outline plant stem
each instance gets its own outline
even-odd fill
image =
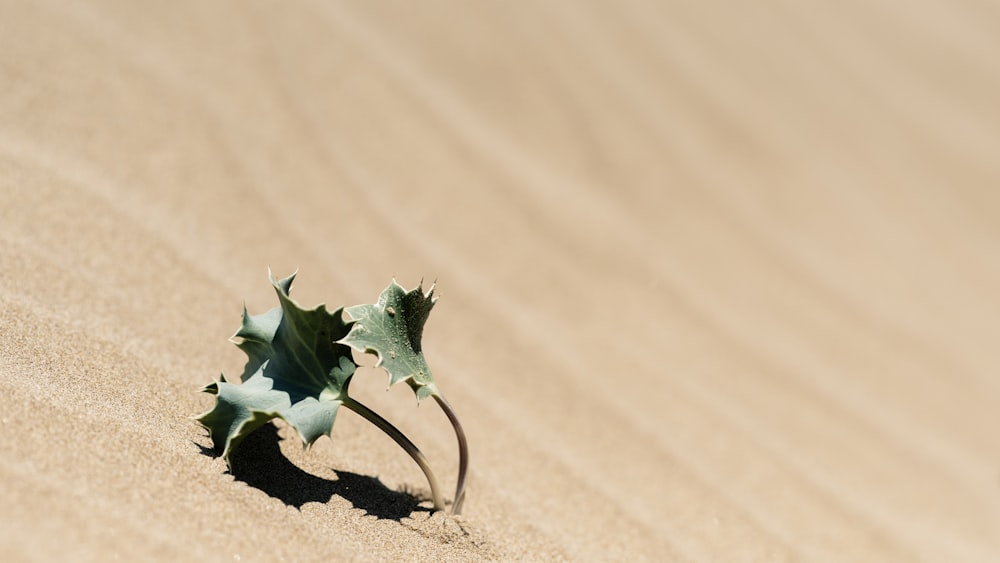
[[[458,442],[460,456],[458,477],[456,487],[456,491],[452,508],[452,514],[456,515],[460,515],[464,503],[465,493],[465,484],[469,461],[468,445],[464,431],[454,411],[446,399],[442,395],[434,394],[433,397],[445,413],[454,428]]]
[[[444,510],[444,504],[440,491],[440,486],[425,457],[419,449],[400,431],[388,421],[367,407],[350,397],[345,397],[342,404],[378,427],[393,439],[399,446],[403,448],[418,465],[425,475],[429,483],[433,500],[434,510]]]

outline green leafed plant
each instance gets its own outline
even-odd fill
[[[452,510],[454,514],[460,514],[464,499],[464,489],[468,463],[468,448],[464,431],[451,406],[439,391],[424,357],[421,344],[423,327],[437,299],[433,296],[434,286],[425,294],[421,286],[407,292],[393,280],[381,294],[376,305],[359,305],[347,308],[347,312],[356,322],[349,334],[340,341],[364,352],[377,354],[378,360],[376,366],[384,368],[389,374],[390,386],[405,380],[416,394],[418,400],[432,396],[445,413],[454,428],[459,446],[460,456],[455,498]]]
[[[352,358],[351,348],[376,353],[380,365],[389,372],[390,382],[407,381],[416,392],[418,399],[433,396],[451,421],[458,437],[460,449],[460,470],[452,512],[460,513],[464,495],[464,485],[468,462],[468,450],[464,434],[452,409],[438,391],[421,351],[420,343],[423,326],[434,303],[433,289],[425,295],[420,287],[408,293],[394,282],[385,290],[377,304],[353,306],[346,310],[353,320],[345,323],[342,308],[330,313],[323,305],[307,310],[302,309],[288,296],[294,275],[281,280],[270,279],[279,299],[279,307],[253,317],[244,309],[242,325],[235,335],[237,346],[249,356],[239,385],[228,382],[223,376],[203,389],[217,398],[213,408],[196,419],[209,430],[214,444],[228,464],[232,452],[245,437],[264,424],[276,418],[282,419],[295,429],[306,448],[323,435],[330,436],[340,406],[354,411],[386,433],[412,457],[428,479],[435,510],[442,510],[444,506],[438,483],[425,457],[411,441],[390,423],[373,411],[348,395],[349,386],[357,367]]]

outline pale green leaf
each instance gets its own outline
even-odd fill
[[[376,354],[378,358],[377,365],[388,372],[391,386],[404,380],[413,388],[419,400],[439,393],[422,351],[421,340],[424,325],[437,299],[433,294],[433,286],[425,295],[421,285],[408,292],[393,280],[381,294],[376,305],[365,304],[347,308],[346,312],[355,321],[353,329],[341,342],[363,352]]]
[[[336,342],[349,333],[352,324],[343,322],[342,309],[330,313],[322,305],[310,310],[301,309],[288,295],[294,276],[278,281],[271,279],[281,306],[261,315],[251,316],[244,310],[242,326],[233,338],[239,338],[237,345],[249,356],[240,386],[223,380],[208,385],[204,390],[217,396],[214,408],[200,416],[197,420],[209,429],[213,442],[228,463],[230,454],[243,438],[271,419],[282,418],[298,432],[305,446],[309,446],[321,436],[330,434],[339,407],[347,396],[347,389],[356,367],[351,357],[351,348]]]

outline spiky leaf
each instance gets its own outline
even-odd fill
[[[345,310],[355,322],[353,329],[341,342],[366,353],[375,353],[378,358],[376,366],[384,368],[388,372],[391,386],[404,380],[413,388],[419,400],[439,393],[422,351],[421,340],[424,325],[437,299],[433,296],[434,286],[425,295],[422,285],[408,292],[393,280],[381,294],[376,305],[365,304],[349,307]]]
[[[272,341],[283,317],[282,307],[276,307],[260,315],[250,316],[244,304],[241,327],[231,340],[249,357],[240,380],[245,382],[260,369],[263,364],[269,359],[273,351]]]
[[[321,436],[330,434],[339,407],[347,395],[347,389],[356,368],[349,347],[335,342],[349,333],[352,324],[344,322],[341,308],[330,314],[323,305],[309,310],[302,309],[288,295],[294,275],[279,281],[271,278],[281,306],[261,315],[251,316],[244,310],[242,326],[234,337],[240,339],[236,344],[249,356],[240,385],[229,383],[224,378],[207,386],[204,391],[217,395],[217,402],[213,408],[196,419],[209,430],[216,449],[221,449],[228,464],[231,453],[247,435],[273,418],[283,418],[297,431],[306,448]]]

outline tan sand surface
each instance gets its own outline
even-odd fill
[[[1000,561],[1000,8],[985,1],[703,2],[342,2],[1,1],[0,22],[0,561],[668,560],[715,561]],[[243,355],[226,340],[238,326],[242,302],[258,313],[276,304],[266,267],[281,275],[300,270],[293,295],[304,305],[371,302],[394,275],[407,288],[436,278],[442,297],[427,326],[425,350],[441,388],[462,417],[473,448],[469,492],[462,518],[428,513],[426,480],[412,461],[378,430],[344,411],[332,435],[304,453],[287,426],[250,439],[235,478],[192,418],[213,403],[199,388],[222,372],[237,376]],[[458,464],[454,436],[442,412],[369,369],[356,378],[357,393],[413,437],[451,492]]]

